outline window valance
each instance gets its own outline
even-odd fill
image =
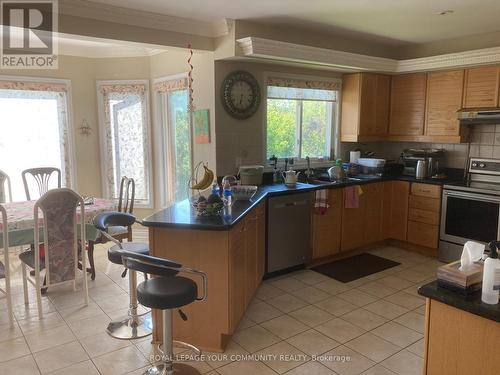
[[[11,90],[37,91],[62,92],[68,92],[68,85],[61,83],[32,82],[28,81],[1,80],[0,80],[0,89]]]
[[[313,89],[320,90],[328,90],[337,91],[341,89],[341,82],[339,81],[324,80],[314,79],[302,79],[282,77],[269,77],[267,84],[269,86],[283,87],[292,88]]]
[[[181,78],[179,79],[171,80],[167,80],[161,81],[154,83],[153,87],[153,91],[161,93],[178,90],[182,90],[187,88],[188,86],[188,82],[187,78]]]
[[[104,94],[111,93],[111,92],[116,93],[138,93],[145,92],[146,90],[146,85],[142,84],[110,84],[108,85],[100,85],[99,88],[100,92]]]

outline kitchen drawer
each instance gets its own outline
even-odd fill
[[[407,241],[411,243],[436,249],[438,245],[439,229],[439,225],[433,225],[409,220],[408,222]]]
[[[435,225],[439,225],[439,213],[415,208],[410,208],[409,211],[409,215],[408,219],[412,221],[429,224]]]
[[[439,198],[430,198],[422,196],[416,195],[410,195],[409,204],[410,208],[416,208],[422,210],[430,211],[439,213],[441,208],[441,202]]]
[[[441,186],[437,185],[426,184],[420,183],[412,183],[411,190],[411,194],[414,195],[432,198],[440,198],[441,196]]]

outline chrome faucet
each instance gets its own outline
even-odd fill
[[[310,157],[308,156],[306,156],[307,168],[305,172],[306,179],[309,179],[315,173],[311,170],[310,165]]]

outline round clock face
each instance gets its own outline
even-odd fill
[[[256,111],[260,103],[260,88],[255,78],[250,73],[242,71],[237,71],[228,75],[225,79],[222,85],[222,100],[225,110],[233,117],[239,119],[245,119],[251,117]]]

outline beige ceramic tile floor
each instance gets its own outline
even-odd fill
[[[345,284],[308,270],[265,281],[260,287],[237,331],[228,345],[226,355],[259,355],[262,361],[233,361],[223,358],[209,358],[204,362],[192,363],[203,374],[240,375],[244,374],[333,375],[369,374],[374,375],[421,375],[423,360],[424,299],[416,293],[418,286],[432,279],[439,264],[436,260],[395,248],[375,248],[371,253],[401,262],[400,266]],[[44,320],[38,320],[34,293],[30,288],[30,305],[24,305],[17,254],[12,255],[14,309],[16,320],[13,329],[8,325],[5,300],[0,300],[0,374],[120,374],[140,374],[150,363],[150,355],[155,353],[149,338],[133,341],[121,341],[110,337],[104,332],[108,322],[125,314],[128,306],[128,280],[120,277],[123,268],[109,263],[106,254],[107,245],[100,245],[96,250],[96,281],[89,281],[90,303],[84,307],[81,293],[54,288],[43,298]],[[135,241],[147,241],[147,232],[141,229],[135,232]],[[292,360],[277,360],[281,354],[289,356]]]

